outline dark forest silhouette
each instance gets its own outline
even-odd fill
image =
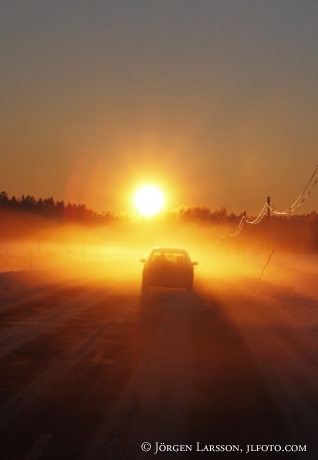
[[[44,199],[27,195],[17,199],[14,195],[10,198],[4,190],[0,195],[0,236],[5,238],[20,234],[23,230],[30,234],[33,229],[46,227],[48,225],[63,225],[74,224],[92,228],[116,225],[120,225],[122,229],[131,228],[135,225],[149,225],[149,223],[159,223],[163,225],[173,225],[175,229],[182,225],[213,229],[220,239],[227,228],[227,239],[240,243],[247,235],[250,242],[264,239],[263,235],[266,231],[267,221],[266,217],[257,225],[245,224],[244,228],[237,237],[231,238],[230,234],[236,231],[244,214],[228,213],[226,208],[222,207],[218,210],[214,210],[202,205],[183,206],[154,216],[150,220],[146,218],[136,219],[134,215],[127,213],[117,214],[109,211],[97,212],[82,204],[73,204],[55,200],[51,197]],[[308,214],[283,216],[271,215],[272,242],[278,246],[300,250],[318,251],[318,213],[314,211]],[[249,216],[250,221],[257,216]]]
[[[55,220],[61,222],[65,221],[70,222],[84,223],[91,224],[108,223],[119,218],[120,217],[110,212],[99,213],[87,208],[87,206],[83,204],[74,204],[68,203],[65,205],[64,201],[55,201],[52,197],[44,199],[41,198],[37,199],[35,197],[28,195],[22,195],[21,199],[13,196],[10,199],[5,191],[0,193],[0,211],[12,211],[29,213],[38,215],[42,217]]]
[[[103,224],[121,220],[129,220],[130,215],[126,213],[122,213],[118,214],[108,211],[100,213],[89,208],[84,204],[73,204],[55,200],[52,197],[43,199],[41,198],[37,199],[30,195],[24,195],[20,198],[17,198],[13,195],[10,199],[6,191],[0,192],[0,211],[6,210],[13,211],[21,211],[34,214],[59,221],[74,221],[79,223],[98,224]],[[187,223],[191,222],[206,225],[219,223],[233,225],[240,221],[243,213],[237,215],[233,213],[229,213],[225,207],[222,207],[218,210],[214,210],[202,205],[192,205],[190,206],[183,206],[161,214],[155,218],[171,222],[176,221]],[[283,221],[298,221],[316,223],[318,226],[318,214],[314,211],[308,214],[284,216],[272,216],[272,219]],[[250,216],[251,220],[257,216]]]

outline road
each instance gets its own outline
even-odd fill
[[[137,282],[77,281],[54,284],[31,294],[0,305],[0,459],[8,460],[150,459],[155,454],[162,458],[208,458],[216,454],[210,449],[226,449],[221,458],[267,458],[273,455],[280,458],[317,458],[318,450],[316,431],[318,426],[317,365],[314,355],[297,340],[283,321],[268,308],[268,297],[261,296],[257,287],[234,280],[215,280],[210,283],[198,281],[194,293],[157,289],[141,298]],[[288,445],[305,447],[306,451],[274,454],[256,451],[258,444],[264,449],[283,449]],[[276,302],[279,291],[273,288],[269,294]],[[151,447],[150,452],[143,452],[140,446],[146,442],[145,449]]]

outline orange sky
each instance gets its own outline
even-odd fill
[[[140,184],[151,183],[161,186],[167,196],[167,208],[193,204],[203,204],[212,208],[226,207],[228,211],[258,213],[269,194],[277,208],[287,208],[302,190],[317,164],[318,122],[318,30],[317,26],[318,4],[314,2],[234,1],[182,0],[150,2],[143,0],[114,2],[94,0],[86,2],[72,0],[66,3],[7,2],[2,5],[0,17],[2,66],[1,77],[1,104],[0,169],[1,189],[12,195],[28,194],[85,204],[97,210],[132,211],[132,194]],[[318,209],[318,188],[298,211],[307,212]]]

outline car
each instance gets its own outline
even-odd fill
[[[141,262],[145,264],[142,273],[142,292],[145,293],[153,286],[159,287],[180,288],[185,288],[188,292],[192,292],[193,288],[194,270],[194,266],[198,265],[198,262],[192,262],[187,251],[183,249],[160,247],[154,247],[147,259],[141,259]]]

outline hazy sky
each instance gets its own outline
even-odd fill
[[[226,207],[229,211],[255,213],[260,211],[269,194],[278,209],[289,207],[302,189],[318,163],[318,2],[314,0],[56,0],[0,0],[1,93],[0,114],[0,188],[10,195],[27,194],[86,204],[97,210],[130,211],[132,192],[141,184],[150,183],[161,186],[168,198],[167,209],[181,205],[203,204],[212,208]],[[296,213],[318,210],[318,187]]]

